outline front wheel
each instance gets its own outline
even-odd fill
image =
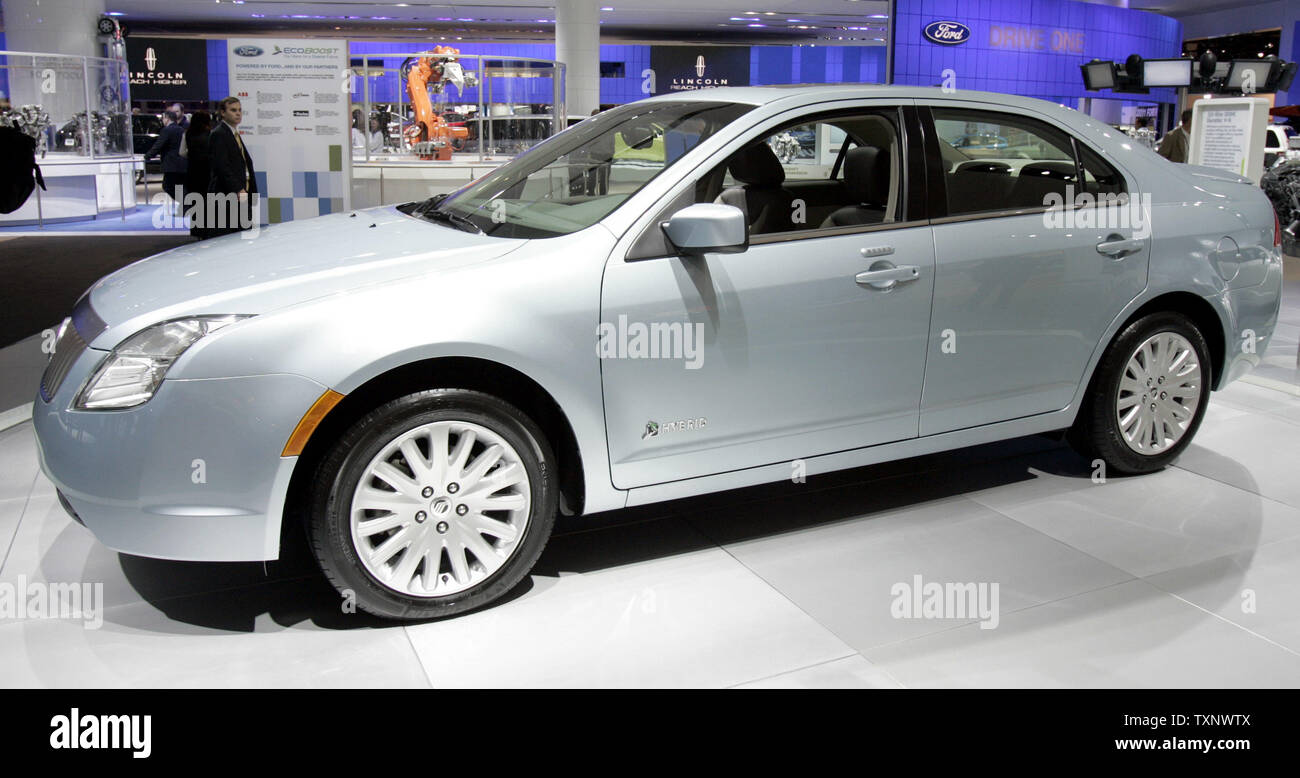
[[[1165,312],[1150,314],[1128,325],[1114,340],[1103,356],[1078,419],[1069,437],[1072,444],[1083,456],[1099,458],[1120,474],[1143,474],[1163,468],[1189,445],[1204,416],[1209,397],[1211,370],[1208,345],[1198,328],[1182,314]]]
[[[357,422],[338,441],[320,465],[313,498],[309,533],[313,550],[326,576],[345,597],[352,596],[361,609],[386,618],[417,619],[457,614],[490,603],[513,589],[532,567],[551,533],[558,501],[552,454],[542,433],[526,415],[495,397],[468,390],[444,389],[415,393],[386,403]]]

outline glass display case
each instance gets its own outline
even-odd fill
[[[441,46],[423,52],[366,55],[352,58],[352,121],[353,203],[360,206],[402,202],[452,190],[482,175],[487,169],[522,152],[566,128],[570,122],[565,112],[564,63],[533,58],[462,54],[453,47]]]
[[[0,107],[0,114],[12,115],[21,111],[24,106],[39,106],[49,118],[49,124],[39,130],[38,149],[53,154],[89,157],[111,157],[131,154],[132,148],[127,65],[119,60],[89,57],[0,51],[0,66],[8,86],[9,104]]]
[[[91,219],[106,211],[125,211],[135,207],[135,171],[141,161],[134,155],[127,64],[121,60],[28,52],[0,51],[0,78],[8,97],[0,102],[0,124],[13,125],[37,140],[37,161],[48,189],[38,190],[20,210],[0,217],[0,223],[14,224]]]
[[[484,162],[498,156],[514,156],[567,126],[564,104],[564,64],[549,60],[462,54],[452,47],[440,46],[432,50],[408,54],[370,55],[353,59],[353,161],[399,157],[444,161]]]

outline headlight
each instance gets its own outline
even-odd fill
[[[173,362],[187,349],[204,336],[230,324],[249,317],[245,315],[222,315],[193,317],[166,322],[147,328],[126,339],[102,362],[77,396],[74,407],[83,410],[131,408],[144,403],[153,396]]]

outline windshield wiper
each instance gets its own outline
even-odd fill
[[[418,215],[430,220],[444,222],[464,231],[479,234],[484,234],[483,230],[471,219],[453,212],[433,209],[417,211]]]
[[[422,202],[417,208],[418,211],[423,212],[434,209],[449,196],[449,193],[440,193],[429,198]]]

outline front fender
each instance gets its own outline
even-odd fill
[[[596,347],[601,274],[615,239],[600,225],[569,236],[531,241],[528,247],[491,261],[403,281],[353,290],[247,320],[238,327],[199,342],[172,369],[185,378],[285,373],[303,376],[345,395],[373,378],[406,364],[443,357],[467,357],[493,361],[525,374],[547,391],[567,416],[583,455],[587,510],[594,512],[624,506],[625,494],[611,486],[607,459],[599,363]]]

